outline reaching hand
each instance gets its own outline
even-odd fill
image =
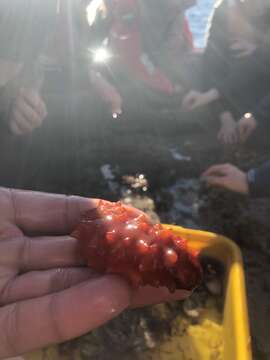
[[[98,92],[102,97],[105,102],[109,105],[112,116],[115,118],[122,114],[122,98],[120,94],[114,86],[108,82],[108,80],[99,73],[92,70],[90,70],[89,73],[90,79],[91,81],[95,86]]]
[[[13,104],[13,106],[9,126],[13,134],[18,135],[23,135],[32,132],[36,128],[41,126],[43,122],[47,115],[47,111],[46,106],[39,94],[36,90],[32,89],[28,89],[22,88],[19,92]]]
[[[249,194],[249,188],[248,184],[247,175],[236,167],[232,165],[228,164],[224,164],[222,165],[216,165],[211,167],[203,173],[202,177],[206,180],[207,184],[211,186],[222,187],[229,190],[240,193],[245,194]]]
[[[185,96],[182,102],[182,106],[185,111],[191,111],[203,106],[207,105],[218,98],[218,93],[216,89],[213,89],[206,92],[202,93],[198,91],[192,90]]]
[[[117,118],[118,116],[122,114],[122,98],[116,89],[112,87],[110,91],[107,95],[106,101],[110,104],[111,108],[111,111],[113,118]]]
[[[172,295],[165,288],[155,289],[147,286],[136,291],[132,290],[127,283],[117,276],[101,276],[93,273],[90,269],[83,267],[82,261],[78,253],[76,240],[69,235],[77,224],[83,211],[97,208],[98,201],[82,198],[12,190],[0,188],[0,340],[0,359],[17,355],[51,344],[65,341],[83,334],[103,324],[130,306],[140,306],[187,297],[190,293],[186,291],[178,291]]]
[[[253,117],[251,113],[246,113],[239,121],[237,126],[240,140],[242,143],[248,140],[249,136],[250,137],[257,127],[257,122],[255,118]]]
[[[256,44],[249,41],[243,40],[238,40],[233,43],[230,48],[235,53],[234,56],[236,58],[240,58],[250,56],[256,51],[257,47],[257,45]]]

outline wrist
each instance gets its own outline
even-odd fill
[[[228,111],[223,111],[225,112],[221,113],[220,117],[220,121],[221,125],[225,125],[229,123],[232,124],[236,125],[235,118],[234,120],[232,113]]]
[[[252,169],[248,171],[246,175],[247,186],[248,188],[248,193],[253,193],[253,190],[255,186],[256,178],[256,173],[254,169]]]

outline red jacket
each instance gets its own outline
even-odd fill
[[[115,55],[117,53],[117,61],[123,64],[134,77],[143,82],[153,89],[170,94],[174,94],[174,86],[167,76],[159,69],[154,66],[143,49],[142,42],[143,33],[141,33],[140,18],[140,9],[137,0],[111,0],[112,24],[109,41],[110,43],[110,47]],[[193,49],[193,41],[191,32],[187,21],[186,19],[182,30],[184,33],[188,49]],[[179,23],[179,33],[181,31]]]

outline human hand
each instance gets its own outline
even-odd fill
[[[23,135],[32,132],[36,128],[41,126],[43,122],[47,115],[47,110],[46,106],[44,102],[40,96],[37,90],[31,89],[21,88],[13,104],[9,125],[11,132],[16,135]]]
[[[240,58],[250,56],[256,51],[257,47],[257,45],[256,44],[246,40],[236,40],[230,47],[230,48],[234,53],[234,57],[236,58]]]
[[[191,111],[202,106],[204,106],[214,101],[218,98],[218,92],[216,89],[212,89],[208,91],[203,93],[202,93],[198,91],[192,90],[185,96],[182,102],[182,106],[185,111]]]
[[[222,114],[221,115],[221,126],[220,130],[218,134],[218,140],[225,145],[229,145],[236,144],[238,141],[238,135],[237,126],[235,121],[232,116],[230,112],[226,112]]]
[[[112,87],[106,96],[106,99],[110,106],[111,107],[111,111],[113,118],[117,119],[122,113],[122,98],[119,93],[116,89]]]
[[[89,71],[90,80],[95,86],[98,92],[102,97],[105,102],[109,105],[112,116],[115,118],[122,114],[122,98],[121,96],[115,87],[108,82],[106,78],[105,78],[98,72],[96,72],[91,69]]]
[[[239,136],[239,138],[242,143],[246,141],[248,141],[247,140],[255,130],[257,127],[257,122],[256,120],[251,113],[246,113],[239,121],[237,125]]]
[[[69,236],[78,223],[82,213],[90,209],[96,209],[99,201],[82,198],[12,190],[0,188],[0,340],[0,359],[17,355],[52,344],[65,341],[81,335],[103,324],[120,313],[129,306],[133,307],[179,299],[187,297],[190,293],[186,291],[178,291],[171,295],[166,288],[155,289],[148,287],[142,288],[136,291],[130,288],[128,284],[120,278],[115,276],[102,276],[95,274],[88,268],[82,267],[82,261],[77,251],[77,243],[75,239]]]
[[[249,194],[249,189],[248,182],[246,173],[240,170],[236,167],[230,164],[223,164],[221,165],[216,165],[211,167],[202,174],[202,177],[206,182],[209,186],[221,187],[229,190],[243,194]]]

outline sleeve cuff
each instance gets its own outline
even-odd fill
[[[256,173],[255,169],[252,169],[247,172],[247,179],[249,188],[249,192],[251,196],[256,196]]]

